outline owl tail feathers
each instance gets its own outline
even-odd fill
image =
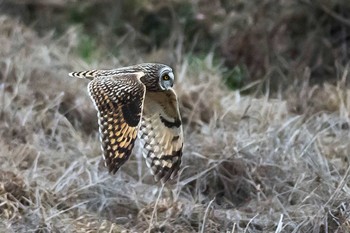
[[[73,72],[69,73],[69,75],[70,77],[79,78],[85,79],[92,80],[95,78],[98,71],[96,70],[90,70],[88,71]]]

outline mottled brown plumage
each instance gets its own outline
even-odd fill
[[[175,177],[179,169],[181,162],[183,139],[182,123],[178,107],[177,98],[175,93],[172,88],[174,80],[174,76],[171,68],[165,65],[156,63],[147,63],[138,65],[111,70],[95,70],[69,73],[71,77],[86,78],[92,81],[88,85],[88,90],[98,112],[99,125],[104,161],[110,172],[115,173],[128,159],[132,151],[137,135],[141,139],[144,157],[154,176],[156,181],[161,180],[164,182]]]

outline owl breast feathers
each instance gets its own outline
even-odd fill
[[[70,73],[70,77],[85,78],[91,80],[88,85],[88,91],[98,113],[98,120],[101,144],[105,164],[111,173],[115,173],[128,159],[134,146],[136,138],[139,137],[143,150],[143,154],[150,169],[156,181],[166,182],[169,178],[172,179],[177,175],[181,162],[183,143],[183,133],[177,98],[176,94],[172,88],[174,81],[174,75],[172,69],[165,65],[157,63],[147,63],[111,70],[94,70]]]

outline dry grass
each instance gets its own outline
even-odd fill
[[[18,21],[5,16],[0,16],[0,68],[0,228],[7,232],[210,232],[328,232],[346,232],[350,230],[349,146],[350,136],[349,125],[350,93],[340,82],[338,86],[327,85],[312,87],[304,86],[301,92],[291,89],[287,100],[272,99],[266,94],[258,98],[241,95],[239,91],[231,91],[226,88],[221,77],[221,66],[215,64],[211,53],[205,59],[192,62],[179,52],[176,89],[180,100],[186,138],[182,170],[177,180],[162,187],[154,182],[136,148],[135,154],[116,175],[111,176],[101,164],[101,155],[97,132],[97,122],[95,110],[86,92],[86,82],[67,78],[67,72],[88,68],[121,66],[121,60],[109,57],[88,65],[71,52],[77,45],[77,31],[71,28],[62,38],[54,39],[50,36],[41,37]],[[344,83],[348,77],[348,66],[341,71]],[[131,58],[129,63],[140,62]]]

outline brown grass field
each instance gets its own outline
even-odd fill
[[[131,1],[127,4],[110,1],[72,1],[68,0],[46,1],[17,1],[0,1],[0,232],[276,232],[350,232],[350,115],[349,64],[350,46],[350,4],[345,1],[272,1],[205,1],[167,0],[159,4],[154,1]],[[98,134],[96,111],[87,93],[87,81],[71,79],[67,74],[72,71],[100,68],[115,68],[138,63],[155,61],[170,64],[176,72],[175,89],[178,95],[184,126],[185,141],[182,168],[178,177],[164,186],[154,181],[136,145],[130,160],[114,175],[110,175],[103,165]]]

